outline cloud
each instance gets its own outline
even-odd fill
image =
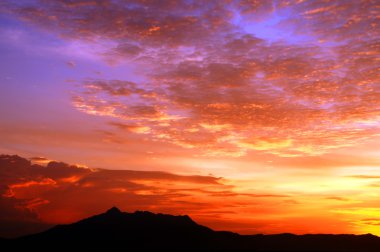
[[[327,39],[346,40],[344,39],[355,40],[359,40],[365,37],[375,38],[378,34],[378,30],[376,30],[376,5],[375,1],[362,0],[353,2],[349,2],[342,0],[338,1],[331,1],[321,2],[303,1],[293,7],[304,17],[306,22],[298,22],[298,27],[305,31],[311,32]],[[363,29],[365,29],[368,33],[364,36]],[[332,29],[323,29],[323,27],[332,27]]]
[[[375,183],[377,182],[370,184],[369,183],[369,187],[380,188],[380,180],[379,182]]]
[[[0,234],[2,238],[15,237],[21,234],[30,234],[40,232],[45,230],[52,226],[40,221],[37,214],[25,205],[27,203],[23,200],[19,200],[14,198],[10,198],[0,197],[0,207],[1,211],[0,220]],[[19,231],[22,230],[22,232]]]
[[[326,197],[326,199],[334,200],[341,201],[346,201],[350,200],[344,197],[336,196],[328,196],[330,197]]]
[[[31,161],[42,162],[43,162],[50,160],[44,157],[31,157],[30,159]]]
[[[75,62],[71,61],[67,61],[69,62],[66,62],[66,65],[71,68],[74,68],[76,66]]]
[[[380,161],[375,157],[362,156],[356,155],[356,156],[345,154],[331,153],[327,153],[322,155],[316,156],[308,156],[285,158],[274,158],[272,161],[273,165],[280,165],[284,167],[296,169],[296,168],[309,169],[334,168],[357,167],[359,168],[364,166],[371,167],[377,167],[380,165]]]
[[[241,156],[251,151],[261,151],[284,157],[310,156],[320,155],[338,148],[355,145],[379,134],[380,105],[377,69],[378,35],[374,1],[361,1],[350,3],[344,1],[324,2],[302,1],[267,1],[263,2],[239,1],[209,1],[205,3],[182,1],[160,1],[160,5],[150,1],[105,1],[101,2],[79,1],[74,3],[62,1],[46,4],[30,4],[17,5],[10,2],[6,4],[8,12],[27,22],[58,34],[64,39],[105,45],[106,49],[99,52],[108,61],[126,61],[135,63],[145,81],[137,82],[128,80],[90,79],[84,80],[81,88],[74,91],[73,105],[82,112],[117,119],[111,123],[119,129],[125,124],[126,131],[144,135],[155,141],[169,143],[190,149],[199,149],[199,155],[214,156],[224,155]]]
[[[30,160],[33,163],[42,165],[46,165],[50,162],[54,160],[51,160],[44,157],[31,157]]]
[[[353,178],[360,179],[380,179],[380,176],[376,175],[352,175],[347,177]]]
[[[122,1],[108,1],[98,2],[78,1],[78,4],[71,4],[64,1],[58,1],[47,5],[40,2],[30,4],[22,6],[17,6],[8,1],[9,11],[21,16],[24,20],[38,25],[48,29],[58,29],[65,36],[72,38],[80,38],[93,39],[97,37],[101,34],[104,38],[136,42],[145,42],[152,45],[157,45],[159,40],[171,46],[175,46],[185,43],[193,43],[199,39],[192,35],[196,34],[202,38],[210,36],[209,31],[213,30],[216,32],[224,25],[228,25],[225,21],[223,15],[229,15],[228,9],[223,8],[223,2],[216,1],[203,4],[195,2],[181,1],[174,2],[170,1],[164,1],[159,4],[151,1],[147,2],[139,1],[129,1],[127,4]]]
[[[132,211],[137,210],[148,210],[160,212],[197,214],[197,212],[212,208],[223,208],[223,204],[218,204],[220,197],[233,196],[240,199],[251,198],[282,197],[281,195],[261,194],[248,194],[233,192],[233,186],[225,184],[225,179],[211,176],[187,175],[178,175],[166,172],[121,170],[91,169],[78,167],[60,162],[51,161],[46,167],[37,164],[33,164],[28,160],[18,156],[0,155],[0,181],[2,186],[0,192],[1,216],[9,216],[5,218],[0,218],[2,224],[1,235],[9,236],[24,234],[21,228],[17,233],[13,228],[25,222],[25,226],[30,226],[27,232],[45,227],[52,224],[72,222],[103,211],[113,205],[117,205],[126,210]],[[235,205],[231,200],[229,204]]]
[[[372,225],[379,226],[380,224],[380,219],[372,218],[368,218],[366,219],[362,219],[361,222],[366,225]]]

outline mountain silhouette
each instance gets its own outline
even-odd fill
[[[13,239],[0,239],[0,246],[16,249],[63,250],[90,250],[95,251],[136,249],[145,250],[169,250],[176,249],[199,250],[236,250],[259,251],[284,251],[363,252],[380,252],[380,238],[371,234],[363,235],[297,235],[289,234],[267,235],[240,235],[232,232],[216,231],[196,223],[188,215],[176,216],[164,214],[156,214],[145,211],[137,211],[133,213],[121,212],[118,208],[114,207],[104,213],[87,218],[72,224],[64,225],[58,225],[44,232]]]

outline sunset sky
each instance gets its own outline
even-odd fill
[[[188,214],[197,222],[217,230],[230,230],[244,234],[267,233],[369,233],[380,235],[380,89],[379,66],[380,38],[380,2],[376,0],[272,0],[221,0],[207,1],[185,0],[1,0],[0,5],[0,154],[18,155],[26,159],[3,155],[0,159],[0,236],[13,236],[32,226],[68,223],[102,212],[115,205],[124,211],[144,210],[174,214]]]

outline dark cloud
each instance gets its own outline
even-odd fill
[[[46,223],[42,223],[35,212],[25,207],[25,201],[12,198],[7,198],[2,196],[0,199],[0,213],[1,211],[0,220],[0,236],[3,238],[14,237],[19,236],[23,234],[31,234],[43,231],[52,226]]]

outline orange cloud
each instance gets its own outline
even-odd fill
[[[55,185],[56,183],[55,181],[49,178],[44,178],[40,181],[35,181],[33,180],[21,183],[12,184],[8,185],[8,189],[9,188],[2,196],[7,197],[14,197],[16,193],[15,194],[15,190],[22,188],[26,188],[34,186],[38,186]]]
[[[379,134],[380,105],[377,70],[378,33],[374,1],[361,0],[351,4],[344,0],[335,2],[291,1],[268,1],[264,3],[247,1],[210,1],[206,4],[184,1],[155,3],[142,1],[133,1],[124,5],[117,1],[100,3],[83,1],[73,4],[58,1],[48,5],[44,4],[20,7],[11,3],[6,4],[6,10],[25,21],[59,33],[66,39],[97,42],[110,41],[107,50],[101,54],[112,61],[119,59],[137,64],[144,81],[137,83],[127,80],[88,79],[83,81],[83,87],[74,91],[73,105],[80,111],[90,114],[118,119],[113,125],[131,125],[127,131],[144,135],[157,142],[165,142],[190,149],[199,148],[199,155],[216,155],[243,156],[253,150],[260,150],[264,152],[286,157],[322,155],[332,150],[361,143]],[[293,38],[304,32],[308,43],[295,42],[284,33],[283,39],[275,42],[255,31],[250,31],[250,25],[259,25],[276,11],[280,15],[284,11],[292,14],[284,17],[272,28],[294,31]]]

